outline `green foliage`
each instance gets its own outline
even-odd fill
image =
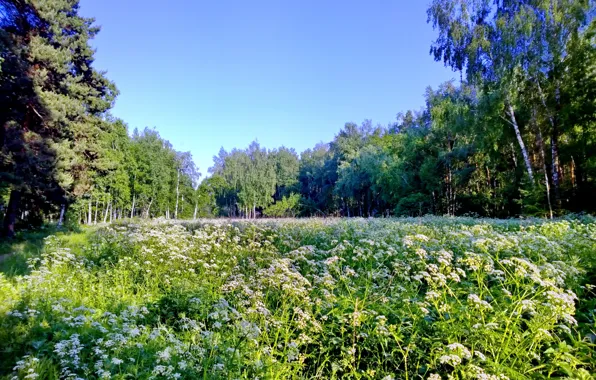
[[[280,218],[278,217],[294,217],[299,213],[300,203],[301,198],[300,194],[292,193],[291,195],[285,196],[280,200],[269,206],[262,211],[265,216]]]
[[[524,221],[433,217],[402,219],[315,219],[290,221],[185,223],[162,222],[118,223],[87,234],[30,237],[37,247],[27,252],[29,268],[25,273],[0,273],[0,377],[57,379],[67,377],[92,378],[258,378],[459,379],[592,378],[596,369],[594,359],[594,278],[596,266],[596,222],[587,216],[547,222],[537,219]]]
[[[273,198],[278,201],[282,197],[296,190],[298,182],[298,176],[300,164],[298,156],[294,150],[282,147],[277,150],[270,152],[272,162],[274,162],[276,174],[276,191]]]
[[[274,196],[279,197],[293,186],[295,182],[294,178],[297,171],[297,157],[293,151],[283,148],[276,151],[269,151],[262,147],[255,141],[245,150],[235,149],[229,153],[222,149],[217,157],[214,157],[215,164],[210,171],[226,182],[227,186],[219,186],[221,199],[224,203],[221,208],[226,211],[228,216],[256,217],[256,210],[265,208],[274,202]]]
[[[400,199],[395,209],[395,214],[401,216],[422,216],[431,213],[431,205],[427,196],[423,194],[419,193],[414,193]]]
[[[114,84],[93,67],[94,51],[89,42],[99,33],[99,28],[93,25],[94,20],[80,16],[78,1],[45,0],[32,2],[1,0],[0,5],[0,99],[3,105],[0,115],[1,132],[0,177],[2,196],[8,198],[3,203],[6,235],[15,235],[15,226],[28,227],[42,224],[44,220],[60,218],[61,210],[67,210],[67,221],[94,223],[126,215],[154,216],[159,214],[189,216],[192,211],[199,174],[189,154],[177,152],[155,132],[148,130],[130,139],[125,123],[112,117],[108,113],[118,93]]]
[[[322,216],[334,211],[336,207],[336,203],[333,197],[334,186],[337,179],[337,164],[328,145],[323,144],[319,144],[312,149],[309,149],[302,153],[300,163],[299,180],[304,201],[304,210],[309,215],[315,215]]]
[[[550,213],[574,208],[577,192],[581,188],[593,190],[593,180],[586,179],[580,186],[576,174],[585,172],[592,155],[573,142],[574,131],[594,130],[594,98],[586,99],[594,92],[594,60],[585,61],[586,57],[593,57],[596,47],[594,43],[594,2],[581,0],[536,0],[516,2],[495,2],[468,0],[434,0],[428,10],[429,20],[438,31],[438,37],[430,49],[435,59],[461,72],[465,71],[469,82],[479,87],[491,101],[496,100],[499,106],[496,110],[514,129],[522,158],[532,186],[537,186],[533,171],[540,170],[544,179],[540,181],[546,196]],[[542,135],[549,136],[549,150]],[[576,82],[578,73],[583,83]],[[581,118],[567,117],[573,113]],[[536,146],[527,148],[528,141]],[[490,128],[495,129],[495,123]]]

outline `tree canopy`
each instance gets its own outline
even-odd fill
[[[35,0],[0,0],[0,97],[3,105],[0,111],[0,189],[4,205],[4,233],[13,236],[16,224],[37,225],[45,219],[61,219],[65,212],[74,221],[96,222],[126,214],[156,216],[165,211],[190,215],[195,202],[198,172],[189,153],[178,153],[154,131],[148,129],[129,137],[125,123],[108,114],[118,93],[115,84],[93,66],[94,52],[89,42],[100,32],[93,19],[79,16],[79,1]]]
[[[433,0],[428,9],[428,20],[438,33],[430,48],[433,57],[460,74],[459,83],[453,81],[426,90],[426,104],[422,109],[400,112],[392,125],[374,127],[369,120],[361,124],[347,123],[331,142],[307,150],[300,155],[296,189],[301,194],[300,211],[302,215],[330,215],[353,216],[442,214],[505,217],[524,215],[554,216],[566,212],[594,212],[596,205],[592,195],[595,191],[596,41],[595,2],[587,0]],[[227,192],[232,205],[237,181]]]

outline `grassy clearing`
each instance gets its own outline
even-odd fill
[[[88,243],[88,235],[92,233],[95,229],[87,229],[79,231],[63,230],[58,230],[52,224],[39,230],[19,232],[15,238],[6,240],[0,241],[0,272],[9,277],[24,275],[29,272],[28,260],[34,258],[39,258],[44,249],[46,238],[52,235],[58,237],[63,244],[75,250],[79,251]]]
[[[165,223],[119,223],[90,233],[45,237],[40,257],[35,254],[42,246],[34,242],[22,245],[22,257],[28,257],[28,272],[11,269],[0,277],[0,376],[7,378],[222,378],[278,379],[293,378],[416,379],[505,379],[548,378],[590,379],[596,370],[594,344],[596,339],[594,278],[596,257],[596,224],[592,219],[549,222],[424,218],[384,220],[316,220],[248,222],[205,222],[180,225]]]

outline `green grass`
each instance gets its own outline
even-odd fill
[[[51,225],[38,230],[32,231],[25,231],[19,232],[15,238],[0,241],[0,272],[9,277],[24,275],[29,272],[27,260],[40,257],[45,245],[45,238],[52,235],[59,237],[63,244],[76,250],[79,250],[87,244],[89,235],[94,229],[87,229],[80,231],[58,230],[55,226]]]
[[[12,265],[3,266],[0,278],[0,378],[110,378],[123,379],[175,378],[200,379],[319,379],[538,379],[545,378],[592,379],[596,368],[594,344],[596,340],[594,275],[596,266],[596,224],[592,218],[548,222],[537,220],[513,221],[461,218],[422,218],[416,219],[286,220],[232,223],[221,221],[179,224],[130,222],[78,233],[34,234],[6,244],[7,250],[18,252]]]

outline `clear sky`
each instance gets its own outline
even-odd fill
[[[420,108],[424,103],[423,94],[427,86],[435,86],[457,76],[428,54],[435,33],[426,21],[427,0],[175,0],[168,2],[153,0],[81,0],[81,14],[95,17],[102,30],[93,43],[97,50],[95,67],[106,71],[121,92],[112,113],[127,122],[130,129],[153,127],[178,150],[191,152],[202,173],[206,174],[218,149],[245,148],[254,138],[269,149],[280,146],[294,147],[299,153],[321,141],[328,142],[349,121],[360,123],[367,118],[383,125],[394,121],[397,112]]]

